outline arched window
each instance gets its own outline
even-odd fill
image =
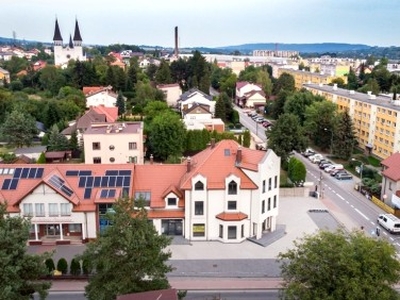
[[[233,195],[233,194],[237,194],[237,184],[236,182],[232,180],[233,181],[229,182],[228,187],[228,194]]]
[[[204,184],[200,181],[199,181],[195,183],[195,190],[204,190]]]

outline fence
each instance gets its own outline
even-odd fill
[[[396,209],[393,208],[386,204],[378,198],[374,196],[373,195],[371,201],[376,205],[386,212],[394,215],[398,217],[400,217],[400,210]]]
[[[280,193],[280,197],[308,197],[309,195],[309,187],[295,187],[291,188],[280,188],[279,193]]]

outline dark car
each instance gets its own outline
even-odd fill
[[[330,172],[330,175],[334,177],[335,176],[338,174],[345,173],[349,173],[345,170],[343,169],[340,169],[336,170],[332,170],[334,171]]]

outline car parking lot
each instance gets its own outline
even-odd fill
[[[268,120],[267,119],[256,112],[254,111],[249,111],[248,110],[247,115],[251,118],[256,122],[260,124],[265,128],[268,129],[272,126],[272,122]]]

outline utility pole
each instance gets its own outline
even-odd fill
[[[323,189],[322,185],[323,177],[322,171],[320,171],[319,183],[320,197],[318,198],[323,199]]]

